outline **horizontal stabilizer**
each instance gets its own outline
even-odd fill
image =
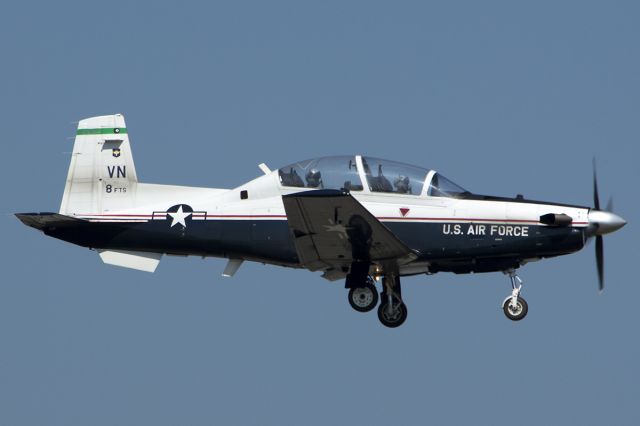
[[[42,231],[46,228],[51,227],[58,227],[68,225],[76,225],[87,221],[84,220],[55,213],[45,212],[43,213],[15,213],[16,217],[26,225]]]
[[[116,250],[98,250],[99,255],[104,263],[117,266],[148,272],[154,272],[158,265],[162,256],[162,253],[132,251]]]

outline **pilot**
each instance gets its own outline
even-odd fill
[[[370,187],[372,191],[377,192],[393,192],[393,188],[388,178],[383,175],[382,164],[378,164],[378,176],[369,178]]]
[[[397,193],[406,194],[411,194],[411,189],[409,177],[400,175],[395,179],[394,184]]]
[[[323,186],[322,182],[321,173],[320,171],[314,168],[312,168],[305,176],[307,184],[307,187],[312,188],[322,188]]]

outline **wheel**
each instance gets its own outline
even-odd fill
[[[407,317],[408,312],[405,304],[400,302],[401,303],[394,303],[393,310],[389,313],[388,305],[388,301],[383,301],[380,305],[378,309],[378,317],[381,323],[387,327],[392,328],[396,328],[404,323]]]
[[[349,290],[348,299],[349,303],[353,309],[359,312],[368,312],[375,308],[378,302],[378,293],[374,285],[368,282],[364,287],[354,287]]]
[[[518,321],[523,319],[527,315],[528,311],[528,305],[525,299],[521,297],[518,297],[515,306],[511,306],[511,296],[503,303],[503,310],[507,318],[513,321]]]

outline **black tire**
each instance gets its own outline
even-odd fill
[[[506,300],[503,305],[503,312],[507,318],[513,321],[519,321],[526,317],[528,310],[528,305],[525,299],[521,297],[518,297],[516,307],[515,309],[510,306],[511,298]]]
[[[395,310],[391,314],[387,311],[388,303],[387,301],[383,301],[378,308],[378,317],[381,323],[385,326],[391,328],[395,328],[400,326],[406,321],[408,313],[405,303],[394,303]]]
[[[379,299],[376,287],[372,283],[368,283],[363,287],[354,287],[349,290],[348,299],[350,306],[355,310],[359,312],[368,312],[375,308]]]

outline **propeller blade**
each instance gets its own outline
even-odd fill
[[[597,181],[596,166],[596,161],[594,156],[593,161],[593,189],[594,207],[596,210],[600,210],[600,205],[599,198]]]
[[[613,198],[611,196],[609,199],[606,207],[606,211],[611,212],[613,212],[614,208]]]
[[[595,251],[596,249],[596,259],[598,276],[599,284],[599,291],[602,292],[604,288],[604,256],[603,237],[599,234],[596,238]]]

